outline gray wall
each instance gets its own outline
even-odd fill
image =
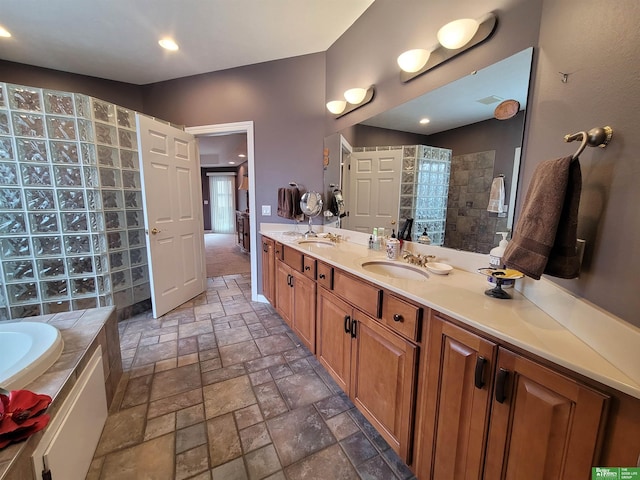
[[[337,120],[328,114],[325,125],[326,134],[331,134],[475,70],[486,66],[530,46],[534,46],[533,84],[529,101],[520,192],[526,190],[536,165],[543,160],[567,155],[575,150],[576,144],[564,145],[562,137],[568,133],[610,124],[614,129],[614,138],[608,149],[590,149],[582,155],[583,186],[579,223],[579,236],[588,240],[583,268],[579,280],[554,280],[567,289],[631,323],[640,326],[640,297],[637,293],[640,267],[640,217],[637,212],[640,198],[640,137],[637,132],[640,103],[638,70],[640,37],[637,22],[640,17],[640,3],[635,0],[602,3],[595,0],[462,0],[456,1],[376,0],[363,16],[327,51],[327,99],[339,98],[340,93],[351,86],[376,84],[376,96],[371,103]],[[488,41],[404,85],[399,80],[395,57],[406,49],[434,45],[436,28],[455,18],[478,17],[493,9],[499,18],[497,31]],[[570,73],[568,83],[562,83],[559,72]],[[517,207],[521,209],[522,193]]]
[[[308,189],[322,190],[322,167],[325,69],[324,53],[320,53],[259,64],[154,84],[146,86],[144,95],[145,113],[186,126],[194,126],[254,120],[254,128],[257,223],[284,220],[277,217],[262,217],[260,205],[270,204],[275,215],[277,200],[277,189],[294,180]]]
[[[136,111],[143,111],[142,97],[143,87],[126,83],[81,75],[0,60],[0,82],[5,82],[28,86],[80,93],[99,98]]]

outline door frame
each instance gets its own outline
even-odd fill
[[[252,301],[260,301],[258,294],[257,261],[257,235],[255,197],[255,166],[254,143],[254,121],[243,121],[230,123],[205,125],[190,127],[186,127],[185,131],[192,134],[197,137],[221,135],[240,133],[245,133],[247,138],[247,160],[248,164],[249,196],[250,247],[251,283],[251,297]]]

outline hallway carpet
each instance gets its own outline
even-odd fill
[[[236,234],[205,233],[204,239],[205,245],[206,267],[206,274],[208,278],[216,277],[233,274],[250,273],[250,254],[242,251],[236,242]]]
[[[408,468],[357,409],[269,304],[250,301],[250,273],[208,278],[207,291],[159,319],[152,319],[150,312],[119,322],[124,373],[112,405],[87,480],[183,480],[352,480],[397,480],[416,479]]]

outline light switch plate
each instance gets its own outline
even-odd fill
[[[262,215],[265,216],[271,216],[271,206],[269,205],[262,205]]]

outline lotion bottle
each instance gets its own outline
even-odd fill
[[[498,246],[493,248],[490,252],[489,261],[490,267],[496,269],[501,269],[505,267],[502,261],[502,258],[508,244],[508,240],[506,238],[509,232],[496,232],[504,237],[500,241]]]
[[[509,232],[496,232],[503,237],[498,246],[493,248],[490,252],[489,258],[490,268],[495,269],[501,269],[505,268],[503,261],[503,257],[508,243],[507,236]],[[504,288],[512,288],[515,283],[515,279],[504,279],[502,286]],[[490,286],[495,286],[495,281],[493,277],[489,276],[487,279]]]

